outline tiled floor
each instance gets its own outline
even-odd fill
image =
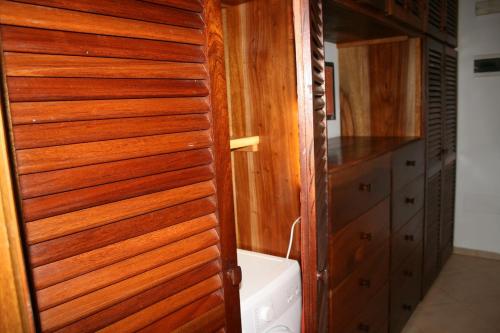
[[[491,260],[459,255],[453,255],[443,269],[440,275],[431,289],[419,306],[403,331],[403,333],[500,333],[500,261]]]

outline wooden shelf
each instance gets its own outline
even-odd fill
[[[230,147],[231,151],[243,151],[241,150],[248,151],[256,151],[258,146],[260,142],[260,140],[259,136],[248,136],[250,137],[245,137],[233,139],[230,140]]]

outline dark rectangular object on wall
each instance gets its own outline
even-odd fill
[[[500,72],[500,57],[496,58],[475,59],[474,61],[474,73],[483,73]]]

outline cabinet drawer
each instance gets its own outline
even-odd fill
[[[361,314],[350,323],[346,327],[342,332],[345,333],[361,333],[365,332],[376,333],[388,333],[389,302],[389,286],[387,283],[370,302],[365,307]]]
[[[403,263],[398,270],[392,273],[391,278],[391,295],[390,326],[390,333],[399,333],[402,329],[420,301],[421,292],[422,244],[421,242],[420,244],[414,251],[410,258]]]
[[[330,201],[332,225],[333,232],[338,231],[350,221],[367,211],[389,195],[390,191],[390,155],[383,156],[334,173],[330,177]]]
[[[425,169],[424,150],[425,146],[423,141],[421,140],[409,144],[394,152],[392,158],[392,170],[393,174],[392,183],[393,192],[394,192],[401,188],[419,176],[423,174]]]
[[[438,272],[438,268],[439,244],[439,225],[430,224],[425,227],[424,245],[423,284],[423,290],[425,294],[430,287],[437,276]]]
[[[376,252],[334,290],[331,296],[332,311],[333,325],[332,327],[334,332],[343,332],[343,328],[349,323],[363,310],[366,305],[388,281],[389,263],[389,245],[388,241],[383,247]]]
[[[334,288],[351,273],[363,262],[370,256],[388,240],[390,233],[390,200],[387,198],[376,206],[353,221],[331,238],[330,253],[330,267],[331,284]]]
[[[413,218],[396,233],[392,234],[391,245],[391,266],[392,270],[399,268],[399,266],[413,251],[423,240],[423,210],[420,210]]]
[[[421,176],[398,191],[393,195],[392,212],[392,231],[395,232],[399,229],[423,207],[424,199],[424,177]]]

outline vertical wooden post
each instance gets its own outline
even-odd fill
[[[237,265],[236,250],[236,239],[234,215],[234,211],[229,133],[229,126],[226,85],[223,32],[220,0],[205,0],[206,36],[207,40],[206,47],[206,52],[209,68],[211,105],[212,109],[213,137],[214,145],[213,149],[216,172],[217,202],[221,240],[225,306],[226,326],[226,332],[241,332],[241,326],[239,296],[239,285],[241,278],[241,271]]]
[[[301,260],[303,295],[303,301],[302,332],[317,332],[317,321],[314,314],[317,313],[317,302],[316,273],[317,269],[316,256],[317,248],[314,235],[316,214],[315,202],[314,159],[313,103],[312,96],[311,49],[310,33],[309,0],[293,0],[297,78],[299,130],[299,143],[300,147],[299,154],[301,169],[301,182],[302,186],[300,195],[301,203]]]

